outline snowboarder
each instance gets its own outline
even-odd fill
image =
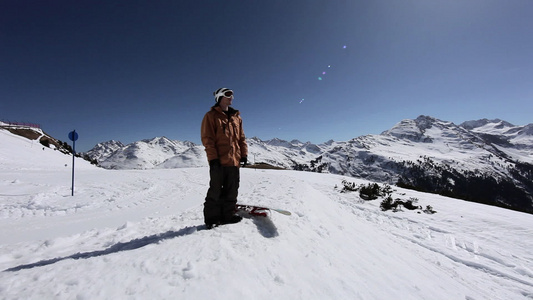
[[[239,111],[231,107],[234,96],[232,89],[220,88],[213,92],[216,104],[204,116],[201,127],[201,139],[205,149],[210,168],[210,184],[204,204],[204,221],[208,229],[223,224],[239,223],[243,218],[235,214],[240,177],[239,168],[242,163],[243,167],[247,162],[248,148],[242,126],[242,121]]]

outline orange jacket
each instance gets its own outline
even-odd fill
[[[214,105],[210,111],[206,113],[203,119],[201,127],[201,139],[206,151],[208,161],[219,158],[222,166],[239,166],[240,158],[248,156],[248,147],[245,139],[245,135],[242,126],[242,120],[239,111],[229,107],[228,114],[224,113],[220,107]]]

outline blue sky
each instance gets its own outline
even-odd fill
[[[200,143],[200,123],[204,115],[214,103],[212,92],[221,86],[235,90],[233,106],[241,111],[247,137],[294,139],[319,143],[332,139],[342,141],[366,134],[378,134],[404,119],[411,119],[423,114],[456,123],[483,118],[500,118],[517,125],[533,123],[533,0],[497,0],[428,0],[206,1],[83,1],[22,1],[8,0],[0,2],[0,120],[39,123],[46,132],[61,140],[68,141],[68,132],[74,129],[79,133],[77,151],[87,151],[97,143],[113,139],[126,143],[158,136]]]

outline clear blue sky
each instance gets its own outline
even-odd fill
[[[520,126],[533,122],[533,0],[377,0],[205,1],[201,0],[149,1],[76,0],[60,1],[2,0],[0,4],[0,119],[38,123],[51,135],[68,142],[67,133],[75,128],[81,137],[77,144],[77,151],[87,151],[97,143],[113,139],[126,143],[158,136],[200,143],[200,123],[204,115],[214,103],[212,92],[221,86],[235,90],[234,108],[241,110],[247,137],[294,139],[319,143],[329,140],[345,141],[364,134],[378,134],[402,120],[425,114],[458,124],[464,121],[485,118],[500,118]]]

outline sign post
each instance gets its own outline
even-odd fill
[[[74,130],[68,134],[69,139],[73,142],[73,152],[72,173],[72,186],[71,191],[72,191],[71,195],[74,196],[74,172],[75,154],[75,142],[78,138],[79,137],[75,130]]]

